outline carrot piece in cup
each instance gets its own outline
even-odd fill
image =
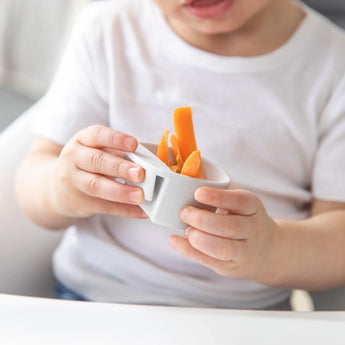
[[[163,162],[170,167],[168,157],[168,138],[170,131],[166,129],[163,133],[157,150],[157,157]]]
[[[197,149],[192,118],[192,112],[190,107],[183,107],[175,109],[174,113],[173,120],[176,135],[172,134],[170,138],[171,143],[171,147],[175,161],[170,163],[168,156],[168,144],[169,130],[166,129],[163,133],[157,151],[157,157],[167,165],[172,171],[193,177],[204,178],[204,175],[202,169],[200,151]]]
[[[177,165],[171,165],[170,168],[173,172],[180,174],[181,172],[181,168]]]
[[[173,133],[170,138],[171,145],[172,151],[176,161],[176,164],[172,166],[174,166],[174,171],[180,173],[182,169],[184,162],[182,158],[180,150],[178,145],[176,136]]]
[[[186,160],[182,168],[181,173],[182,175],[186,175],[192,177],[197,177],[201,164],[201,159],[200,150],[194,150],[189,156]]]
[[[200,161],[200,165],[197,173],[195,177],[202,179],[206,178],[204,176],[202,166]]]

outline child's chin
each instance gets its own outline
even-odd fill
[[[236,23],[229,21],[228,19],[226,20],[209,20],[193,22],[193,26],[194,30],[202,34],[209,35],[221,35],[228,34],[235,31],[240,27],[234,24]]]

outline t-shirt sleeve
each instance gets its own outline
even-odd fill
[[[314,198],[333,201],[345,202],[345,76],[344,76],[330,100],[319,122],[319,147],[315,158],[315,162],[313,174],[312,189]]]
[[[107,88],[106,67],[101,24],[93,14],[91,6],[87,6],[77,18],[69,43],[63,56],[60,65],[53,81],[47,93],[31,110],[34,114],[33,129],[34,133],[63,145],[78,131],[93,124],[108,124],[108,105],[105,97]]]

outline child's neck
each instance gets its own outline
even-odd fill
[[[247,56],[245,57],[257,56],[269,53],[275,50],[285,43],[293,34],[299,26],[305,15],[302,9],[297,5],[288,1],[278,1],[274,0],[273,5],[265,9],[242,27],[229,33],[221,34],[205,34],[192,29],[190,30],[180,27],[178,23],[171,24],[175,32],[188,43],[200,49],[213,53],[226,56]]]

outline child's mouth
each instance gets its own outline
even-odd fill
[[[224,0],[194,0],[189,4],[192,6],[197,7],[201,7],[212,6],[217,4],[223,1]]]
[[[209,19],[218,17],[222,15],[232,4],[236,0],[191,0],[187,2],[186,7],[189,13],[193,16],[202,19]]]

